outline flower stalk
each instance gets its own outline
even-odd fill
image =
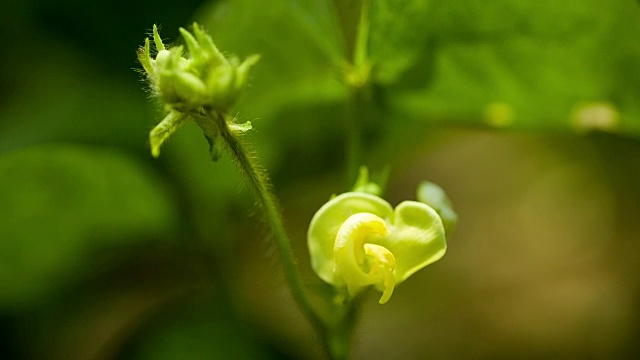
[[[153,40],[158,54],[153,59],[151,55],[151,40],[146,38],[144,46],[138,50],[138,57],[154,93],[164,104],[167,115],[150,133],[151,152],[154,157],[159,157],[161,145],[188,120],[194,121],[201,129],[210,146],[210,153],[212,160],[218,159],[223,149],[228,151],[246,180],[247,185],[263,212],[274,239],[282,263],[284,274],[296,302],[317,333],[322,339],[329,357],[333,359],[346,359],[349,347],[344,337],[338,338],[334,318],[321,317],[312,304],[297,267],[289,238],[285,230],[276,199],[272,192],[268,176],[256,158],[252,156],[239,137],[251,129],[251,123],[238,124],[227,113],[239,96],[247,81],[249,72],[260,57],[254,55],[241,62],[235,57],[228,59],[221,54],[209,36],[195,23],[192,34],[181,27],[180,31],[185,40],[190,57],[183,56],[183,46],[169,48],[163,44],[155,25],[153,29]],[[347,329],[341,322],[340,329]]]
[[[298,270],[291,246],[291,241],[286,233],[275,197],[270,190],[270,183],[266,174],[255,158],[248,155],[249,153],[240,139],[229,127],[229,121],[225,120],[224,115],[218,113],[206,112],[207,116],[198,118],[198,124],[202,127],[208,128],[215,125],[230,154],[247,180],[248,186],[263,210],[267,222],[273,235],[276,247],[280,255],[285,276],[290,286],[294,298],[299,305],[304,314],[310,321],[315,329],[321,333],[326,333],[325,324],[314,309],[304,286]]]

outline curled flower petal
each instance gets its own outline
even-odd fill
[[[376,284],[379,279],[378,273],[381,261],[376,258],[377,252],[365,249],[365,246],[375,240],[374,237],[387,236],[389,231],[384,220],[374,214],[368,213],[356,213],[348,218],[341,226],[336,236],[334,244],[334,255],[335,265],[334,272],[338,274],[347,286],[349,294],[353,296],[360,292],[362,288],[371,285]]]
[[[443,223],[437,212],[427,205],[419,202],[411,201],[404,201],[396,207],[394,217],[394,229],[389,236],[380,239],[379,244],[389,249],[398,260],[395,275],[396,281],[400,283],[419,270],[443,257],[447,248]]]
[[[335,273],[334,246],[337,234],[344,222],[352,215],[359,213],[371,213],[383,219],[393,215],[393,209],[387,202],[380,198],[369,194],[351,192],[337,196],[321,207],[312,219],[308,233],[308,244],[311,257],[312,266],[315,272],[327,283],[336,285],[343,284],[341,277]]]
[[[386,248],[382,246],[373,244],[364,244],[365,252],[368,256],[367,260],[369,260],[369,275],[376,278],[375,284],[377,290],[378,290],[384,293],[378,303],[383,304],[387,302],[391,296],[395,287],[396,281],[394,275],[396,265],[395,256]]]

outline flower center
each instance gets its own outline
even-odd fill
[[[382,237],[388,236],[390,232],[385,221],[381,218],[371,213],[356,213],[348,218],[341,226],[337,234],[334,246],[335,262],[334,272],[342,278],[346,285],[350,295],[354,297],[364,286],[375,285],[376,289],[383,293],[379,301],[382,305],[390,298],[396,283],[394,275],[396,265],[395,256],[385,247],[375,244],[376,240]]]

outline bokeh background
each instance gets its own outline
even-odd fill
[[[0,10],[3,51],[0,57],[0,359],[323,359],[321,347],[290,297],[265,225],[228,157],[211,163],[206,142],[196,126],[186,126],[171,139],[157,161],[150,156],[146,136],[162,115],[138,72],[135,53],[154,22],[160,24],[162,37],[171,41],[194,19],[203,22],[223,50],[243,57],[258,51],[263,56],[249,89],[237,108],[238,119],[253,122],[254,130],[247,138],[270,172],[305,280],[313,287],[320,283],[310,269],[305,244],[305,230],[316,209],[333,194],[348,190],[349,179],[345,174],[345,103],[349,93],[334,70],[336,53],[349,52],[357,18],[356,1],[212,1],[64,1],[29,0],[5,2]],[[451,3],[440,1],[377,1],[371,36],[372,56],[380,61],[370,106],[359,111],[364,140],[363,162],[375,171],[389,164],[392,170],[386,197],[393,204],[415,197],[415,188],[423,179],[437,182],[448,192],[460,219],[444,259],[419,272],[397,289],[388,305],[378,306],[375,293],[366,299],[354,340],[353,359],[475,359],[498,358],[556,359],[635,359],[640,357],[640,189],[640,43],[640,4],[636,1],[497,1],[490,4],[470,0]],[[585,120],[580,110],[605,109]]]

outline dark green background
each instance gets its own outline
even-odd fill
[[[271,174],[304,276],[313,287],[320,283],[309,267],[305,244],[306,227],[313,213],[334,193],[348,190],[344,172],[345,104],[349,95],[332,61],[351,50],[358,2],[338,1],[339,17],[327,1],[227,1],[209,5],[197,2],[29,1],[1,5],[0,29],[3,48],[0,58],[0,359],[163,359],[322,358],[321,347],[290,298],[265,226],[228,157],[211,164],[204,139],[196,126],[186,126],[167,143],[159,160],[150,158],[147,133],[163,117],[136,70],[135,52],[154,22],[160,24],[163,39],[176,40],[179,26],[187,26],[194,19],[203,22],[223,51],[244,56],[259,52],[262,56],[249,88],[236,110],[241,121],[251,120],[255,129],[246,137]],[[440,184],[450,195],[460,219],[444,259],[414,275],[397,289],[388,305],[378,306],[374,295],[367,299],[354,341],[353,357],[421,359],[484,358],[632,359],[640,356],[639,218],[640,212],[640,143],[640,7],[637,1],[375,1],[370,54],[376,63],[370,104],[358,113],[364,136],[363,162],[376,171],[391,163],[392,171],[387,196],[392,205],[413,197],[418,182],[427,179]],[[619,112],[619,123],[605,133],[576,128],[571,117],[576,107],[593,103],[609,103]],[[487,121],[487,106],[494,102],[509,104],[515,117],[507,127],[496,128]]]

